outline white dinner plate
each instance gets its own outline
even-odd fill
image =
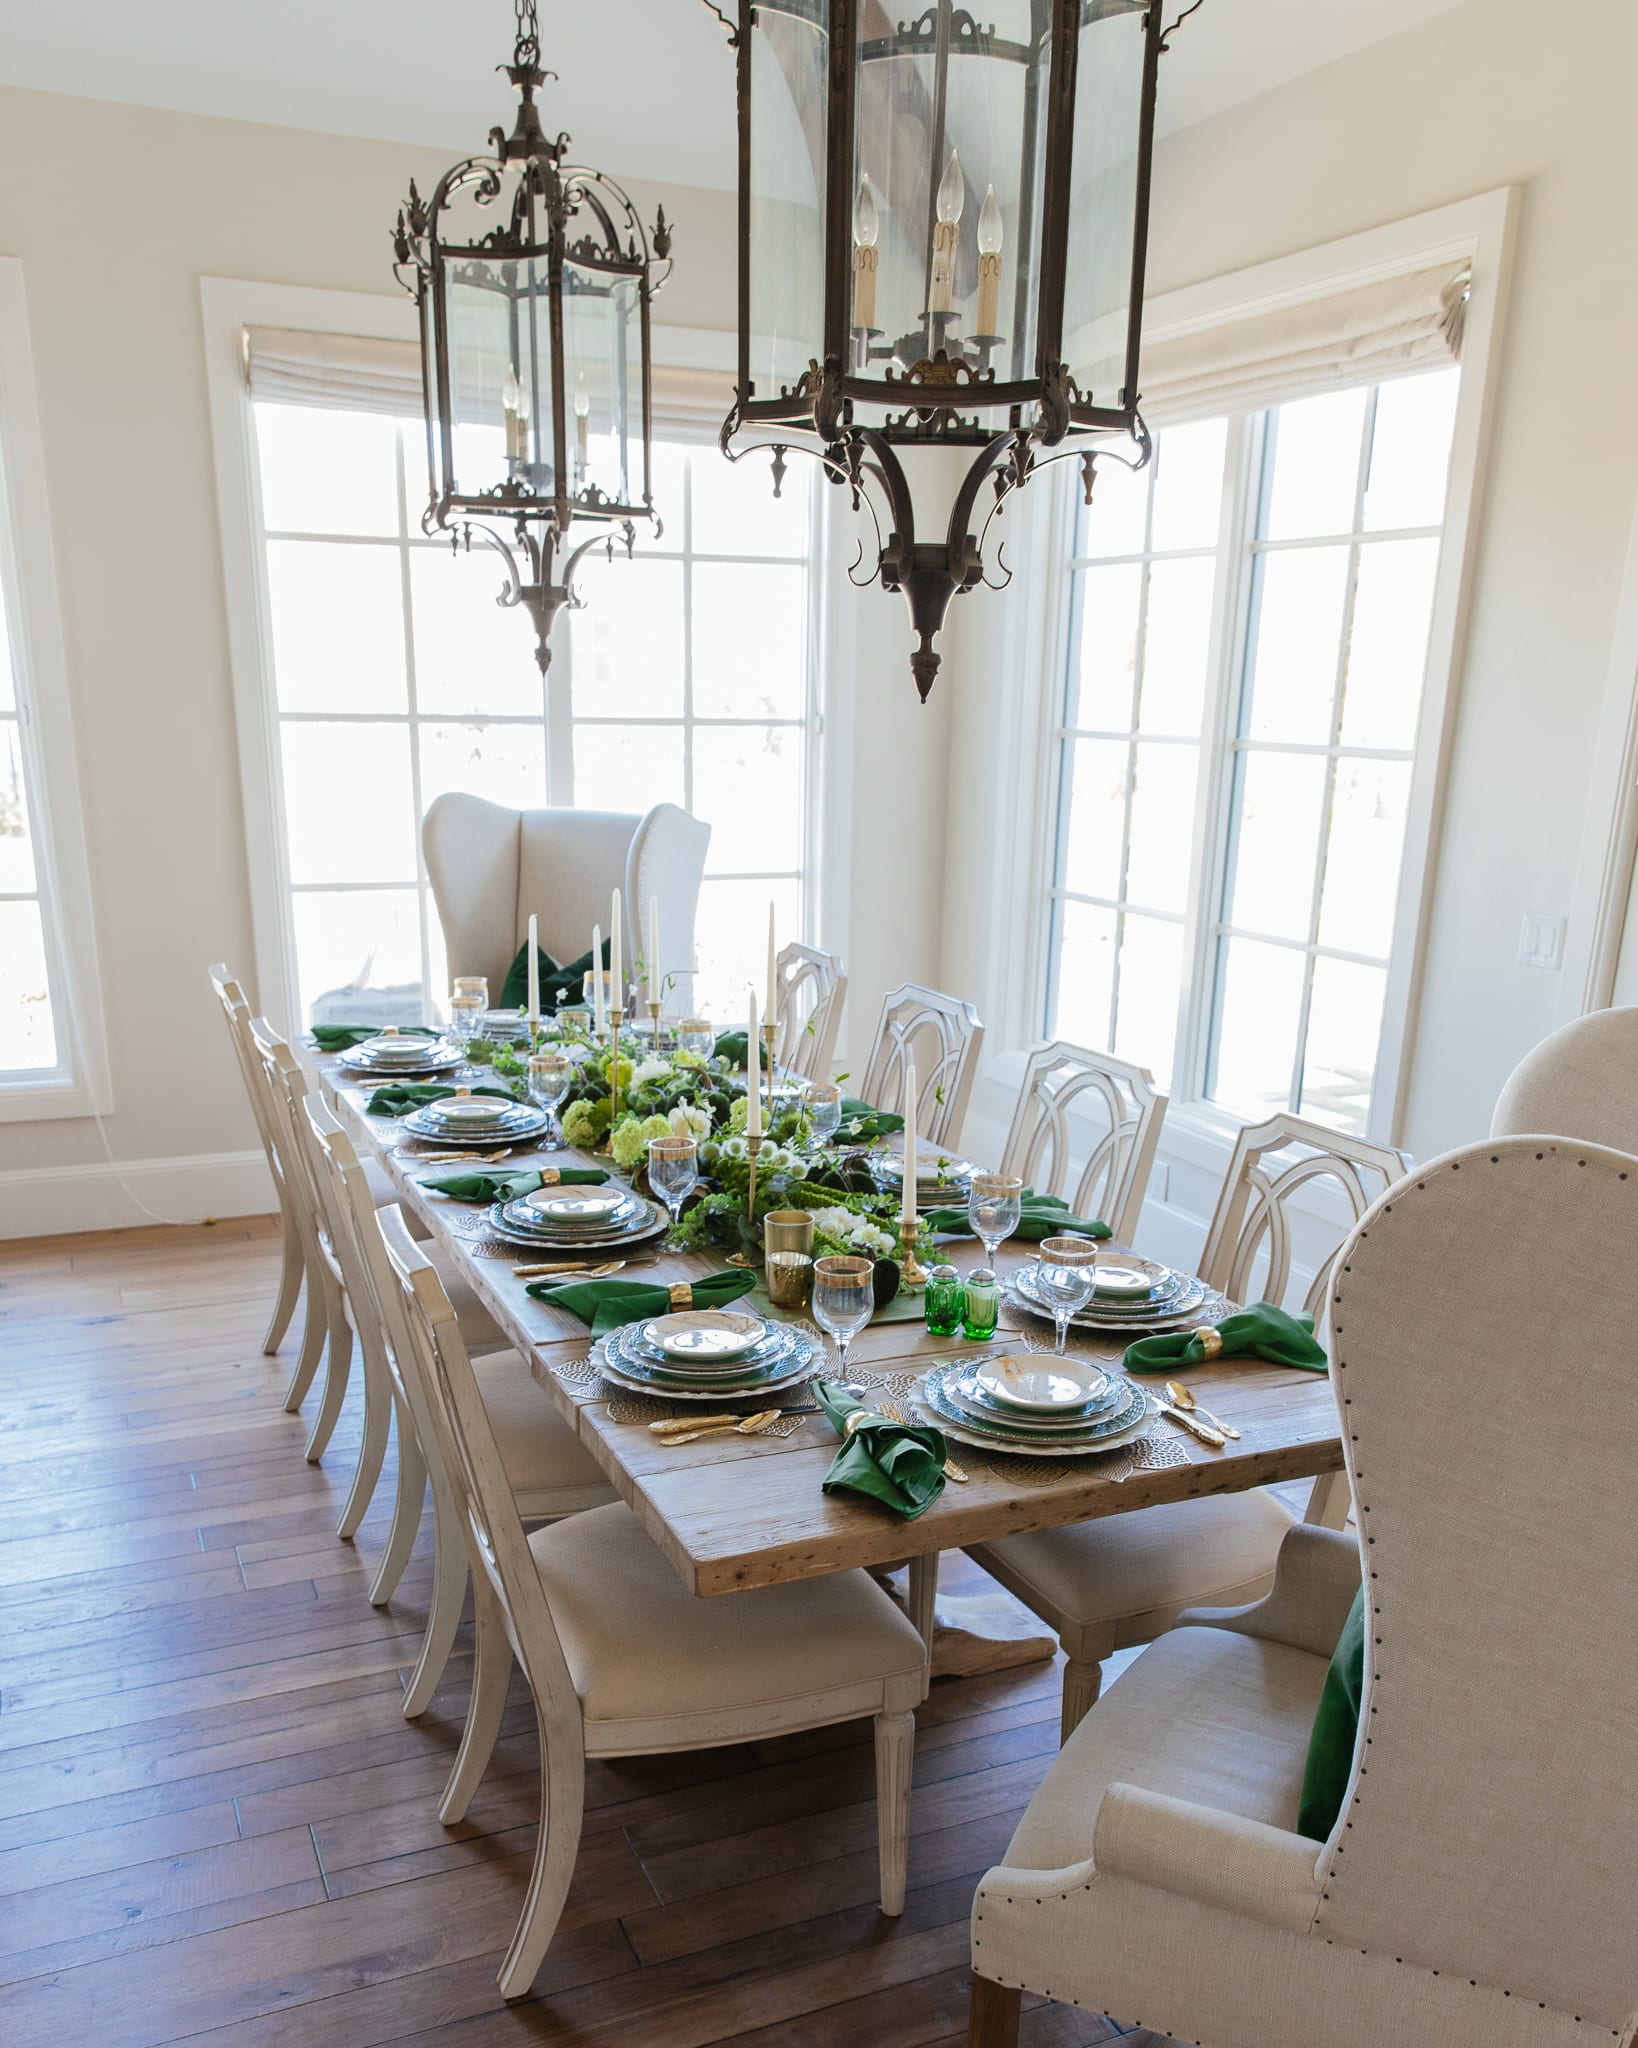
[[[741,1359],[763,1339],[768,1325],[757,1315],[732,1311],[688,1310],[653,1319],[642,1327],[642,1338],[672,1360],[690,1366],[710,1368]]]
[[[1020,1353],[989,1361],[975,1368],[972,1376],[982,1392],[998,1405],[1035,1414],[1067,1414],[1083,1410],[1105,1393],[1109,1383],[1108,1375],[1084,1360],[1036,1353]]]

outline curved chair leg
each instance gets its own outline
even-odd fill
[[[337,1529],[338,1538],[345,1541],[353,1538],[371,1503],[383,1468],[391,1421],[391,1400],[385,1369],[363,1336],[359,1338],[364,1391],[364,1419],[359,1454],[353,1481]]]
[[[975,1974],[972,1978],[967,2048],[1017,2048],[1020,2020],[1022,1992],[1020,1988],[998,1985]]]
[[[283,1405],[286,1412],[298,1412],[310,1388],[320,1360],[329,1326],[326,1296],[322,1278],[315,1270],[314,1259],[304,1248],[305,1311],[301,1349],[289,1383]]]
[[[399,1584],[417,1540],[424,1510],[428,1473],[412,1429],[406,1427],[402,1414],[396,1415],[398,1446],[398,1464],[394,1511],[387,1542],[368,1596],[373,1605],[382,1606],[390,1601]]]
[[[304,1259],[298,1233],[288,1212],[281,1210],[283,1245],[281,1276],[278,1295],[262,1348],[265,1355],[275,1355],[291,1324],[304,1276]]]
[[[1095,1660],[1082,1660],[1070,1657],[1065,1665],[1061,1710],[1060,1745],[1067,1740],[1081,1720],[1098,1699],[1101,1688],[1101,1665]]]
[[[577,1715],[575,1727],[549,1731],[541,1718],[542,1813],[536,1851],[524,1908],[497,1978],[502,1997],[510,2001],[527,1995],[555,1933],[574,1868],[583,1821],[584,1765],[582,1742]]]
[[[350,1370],[354,1338],[339,1285],[327,1273],[326,1300],[329,1333],[324,1394],[304,1454],[308,1463],[319,1462],[327,1448],[344,1404]]]
[[[913,1713],[877,1713],[874,1726],[882,1913],[895,1917],[903,1912],[906,1889],[910,1799],[915,1725]]]
[[[438,1808],[440,1822],[449,1827],[463,1820],[493,1753],[505,1709],[513,1661],[512,1650],[489,1588],[479,1580],[476,1590],[476,1646],[473,1685],[466,1723],[452,1770]]]
[[[434,1569],[433,1590],[418,1663],[406,1691],[403,1707],[404,1718],[414,1719],[424,1712],[434,1693],[447,1664],[464,1605],[468,1571],[467,1556],[453,1505],[435,1480],[433,1487]]]

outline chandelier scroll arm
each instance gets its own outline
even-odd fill
[[[1171,38],[1185,21],[1205,4],[1205,0],[1192,0],[1192,4],[1185,7],[1160,36],[1157,47],[1159,52],[1163,54],[1169,52]]]
[[[726,32],[728,47],[736,50],[739,46],[740,37],[738,28],[713,0],[702,0],[708,12],[714,15]]]

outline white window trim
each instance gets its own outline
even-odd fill
[[[243,333],[248,326],[280,327],[416,342],[419,333],[409,295],[373,294],[205,277],[200,281],[208,395],[216,460],[217,494],[249,875],[257,1007],[276,1019],[296,1018],[299,986],[292,925],[285,908],[290,893],[280,792],[278,717],[273,686],[272,636],[257,516],[259,485],[254,419],[244,374]],[[835,616],[819,594],[827,590],[833,493],[819,493],[822,512],[813,526],[810,582],[815,593],[810,628],[815,643],[808,711],[811,767],[803,848],[805,937],[835,926],[822,920],[842,916],[848,898],[828,872],[828,850],[836,844],[827,761],[827,648]],[[654,326],[651,339],[654,360],[675,368],[730,369],[735,337],[724,331]],[[567,691],[552,692],[548,737],[548,775],[567,759]],[[792,484],[806,483],[802,471],[794,470]]]
[[[112,1113],[113,1103],[90,881],[90,869],[49,508],[50,502],[21,259],[0,256],[0,453],[10,531],[10,548],[0,552],[16,569],[5,594],[14,622],[18,701],[37,875],[58,1037],[59,1067],[38,1079],[22,1075],[0,1079],[0,1122],[78,1118]]]
[[[1468,258],[1472,271],[1440,562],[1430,622],[1428,662],[1417,739],[1369,1136],[1382,1143],[1399,1143],[1414,1058],[1414,1016],[1421,985],[1460,674],[1475,575],[1477,510],[1482,493],[1501,327],[1516,230],[1519,193],[1511,186],[1157,297],[1145,306],[1145,334],[1156,340],[1332,293],[1425,264]],[[1051,772],[1068,629],[1062,586],[1071,542],[1072,509],[1066,491],[1039,488],[1020,494],[1021,521],[1010,550],[1026,564],[1012,608],[1007,671],[1027,679],[1009,759],[997,764],[1004,817],[997,822],[996,930],[1009,936],[992,961],[990,987],[976,993],[1001,1049],[987,1062],[974,1110],[1003,1126],[1031,1045],[1039,1042],[1038,996],[1045,983],[1048,920],[1040,915],[1052,856],[1052,806],[1038,800]],[[1212,1102],[1173,1100],[1162,1136],[1161,1156],[1221,1174],[1241,1121]],[[1214,820],[1209,820],[1196,858],[1214,860]],[[1196,902],[1205,883],[1198,872],[1190,878]],[[1199,972],[1198,959],[1185,958],[1185,975]]]

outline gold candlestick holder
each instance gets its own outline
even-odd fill
[[[663,1005],[661,1001],[650,1000],[647,1006],[651,1022],[652,1050],[658,1055],[661,1039],[661,1025]]]
[[[899,1263],[903,1285],[912,1289],[926,1287],[928,1276],[926,1270],[920,1263],[915,1251],[915,1244],[919,1226],[916,1222],[901,1218],[899,1231],[900,1245]]]
[[[620,1030],[618,1013],[611,1010],[609,1018],[611,1035],[610,1040],[611,1134],[614,1125],[618,1123],[621,1109],[621,1094],[619,1068],[620,1054]]]
[[[749,1181],[747,1203],[747,1219],[754,1224],[756,1209],[757,1179],[757,1159],[765,1141],[764,1135],[759,1132],[754,1134],[747,1133],[745,1140],[749,1162]]]
[[[770,1091],[776,1075],[775,1056],[775,1046],[777,1034],[777,1025],[764,1023],[758,1030],[766,1052],[766,1069]]]

